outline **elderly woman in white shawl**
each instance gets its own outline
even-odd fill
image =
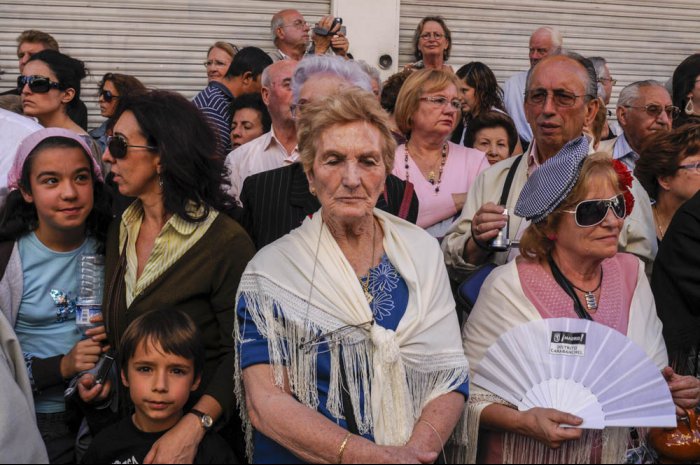
[[[323,208],[294,232],[262,250],[250,263],[241,281],[236,332],[239,345],[239,385],[243,419],[248,427],[249,454],[254,451],[254,462],[391,463],[431,463],[436,461],[461,418],[468,393],[468,363],[462,348],[458,322],[441,253],[436,241],[419,228],[374,208],[393,165],[395,145],[385,114],[371,94],[354,88],[318,103],[305,105],[298,124],[299,148],[312,193],[317,196]]]
[[[516,207],[516,214],[532,221],[521,242],[521,258],[496,270],[487,280],[464,330],[464,345],[472,369],[476,370],[490,346],[503,334],[516,326],[544,318],[581,318],[590,319],[619,331],[639,345],[664,373],[677,406],[683,409],[696,407],[700,398],[697,381],[689,377],[680,377],[669,368],[661,325],[656,313],[654,299],[641,262],[632,255],[618,254],[618,239],[624,219],[632,211],[634,200],[629,192],[633,177],[620,163],[603,154],[588,155],[588,142],[584,137],[567,144],[561,152],[541,166],[529,179]],[[469,463],[624,463],[629,441],[629,429],[606,429],[602,433],[572,428],[561,428],[561,424],[580,425],[582,420],[565,412],[539,408],[520,412],[496,396],[474,385],[469,403]]]

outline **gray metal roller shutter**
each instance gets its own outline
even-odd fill
[[[92,75],[84,82],[83,98],[90,111],[90,128],[99,125],[101,120],[96,102],[96,84],[106,72],[117,72],[135,75],[148,86],[178,91],[191,98],[207,85],[204,63],[207,49],[217,40],[230,41],[239,46],[256,46],[269,51],[273,49],[269,27],[270,18],[275,12],[285,8],[295,8],[301,11],[310,22],[330,13],[330,0],[235,0],[208,0],[196,2],[187,0],[95,1],[39,0],[31,2],[0,0],[0,67],[6,73],[0,77],[0,91],[13,87],[18,71],[16,59],[16,37],[25,29],[37,29],[50,33],[59,41],[62,51],[85,61]]]
[[[450,0],[401,0],[401,63],[413,62],[411,40],[415,29],[421,18],[428,14],[438,14],[445,17],[453,34],[453,48],[450,62],[455,69],[471,61],[482,61],[492,69],[501,83],[516,72],[528,69],[528,36],[540,26],[556,26],[562,31],[566,48],[588,56],[603,56],[608,60],[612,75],[619,81],[614,90],[612,108],[621,89],[634,81],[648,79],[668,80],[676,67],[685,57],[700,50],[700,35],[697,30],[700,19],[700,11],[697,0],[666,0],[662,2],[647,0],[538,0],[504,0],[494,1]]]

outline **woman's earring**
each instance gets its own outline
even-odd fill
[[[316,195],[317,193],[315,188],[314,187],[310,187],[310,192],[312,196],[316,197]]]
[[[159,176],[159,186],[161,189],[162,191],[164,184],[162,176]]]
[[[552,242],[556,242],[558,240],[558,236],[555,234],[550,234],[546,237]]]
[[[692,98],[689,98],[687,103],[685,107],[685,113],[690,116],[691,114],[692,116],[695,112],[694,105]]]

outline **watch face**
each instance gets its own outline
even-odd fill
[[[212,427],[213,426],[213,422],[212,418],[208,415],[204,415],[201,420],[204,427],[208,429]]]

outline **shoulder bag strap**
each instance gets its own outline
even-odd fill
[[[525,155],[520,155],[514,162],[510,169],[506,179],[500,200],[499,205],[506,206],[507,202],[517,170],[524,156]]]
[[[343,409],[347,425],[348,432],[356,435],[360,435],[359,430],[355,416],[353,407],[349,393],[347,391],[349,384],[348,382],[344,364],[341,356],[338,361],[340,365],[341,381],[341,390]]]

